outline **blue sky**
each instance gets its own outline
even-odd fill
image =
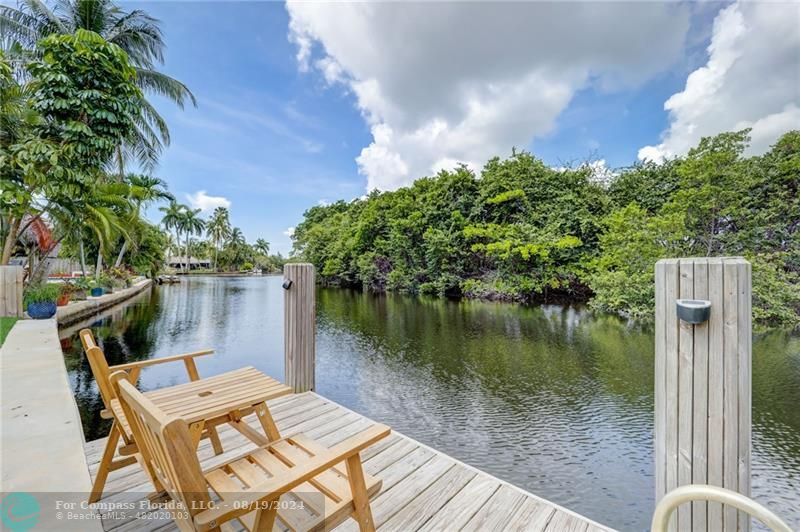
[[[154,101],[169,123],[172,139],[155,174],[166,180],[180,201],[208,207],[230,202],[231,222],[242,229],[250,242],[262,236],[284,254],[292,248],[286,229],[301,221],[303,211],[318,202],[357,198],[373,187],[391,189],[460,159],[477,167],[491,154],[507,155],[513,145],[527,148],[553,166],[601,158],[611,168],[632,164],[646,145],[658,154],[677,155],[696,140],[697,130],[705,134],[742,125],[791,120],[800,97],[790,78],[776,82],[782,90],[767,107],[724,113],[702,107],[711,96],[736,101],[737,95],[722,92],[756,73],[735,71],[760,45],[781,27],[777,16],[771,29],[749,8],[735,4],[680,5],[672,3],[631,10],[632,4],[608,3],[599,13],[588,4],[572,4],[566,12],[545,4],[519,6],[479,4],[475,7],[388,4],[342,7],[270,2],[151,2],[124,6],[140,7],[161,20],[168,48],[163,70],[187,84],[198,98],[198,108],[179,109],[165,101]],[[507,37],[501,28],[529,15],[532,37]],[[553,50],[554,39],[569,38],[559,26],[590,34],[585,41]],[[489,29],[479,29],[466,36],[458,30],[477,18]],[[724,44],[738,59],[720,72]],[[705,68],[712,81],[692,81],[691,73]],[[726,38],[737,20],[748,30]],[[787,60],[797,61],[797,44],[791,41]],[[717,38],[716,63],[705,49]],[[629,22],[617,28],[618,14],[621,5]],[[684,94],[668,111],[664,104],[675,94]],[[442,27],[427,31],[420,15]],[[515,50],[508,62],[498,59],[504,49]],[[507,13],[530,6],[531,13]],[[545,33],[554,27],[551,41]]]
[[[262,236],[272,243],[274,249],[287,254],[292,244],[285,231],[300,220],[305,209],[321,200],[342,198],[351,199],[364,193],[364,180],[357,172],[353,156],[369,141],[369,131],[352,103],[342,90],[327,90],[312,76],[299,74],[287,33],[288,14],[281,3],[237,3],[224,6],[218,3],[149,3],[141,7],[161,20],[168,47],[164,71],[188,85],[198,99],[198,107],[181,110],[167,101],[155,101],[170,126],[171,142],[155,173],[167,181],[180,202],[188,202],[188,196],[204,190],[207,195],[229,199],[232,224],[241,227],[250,242]]]

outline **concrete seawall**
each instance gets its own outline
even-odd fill
[[[148,279],[144,279],[136,283],[131,287],[110,294],[106,294],[97,298],[91,297],[84,301],[71,302],[68,306],[57,307],[56,319],[59,325],[67,325],[81,320],[98,313],[108,308],[124,301],[143,291],[152,285],[152,280]]]

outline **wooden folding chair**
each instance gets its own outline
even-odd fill
[[[127,371],[132,381],[137,382],[141,369],[146,367],[164,363],[183,361],[190,381],[197,381],[199,377],[194,358],[198,356],[212,354],[214,350],[205,350],[184,354],[146,360],[112,366],[108,365],[105,355],[96,343],[90,329],[82,329],[79,334],[84,349],[99,389],[104,406],[101,416],[107,419],[113,419],[112,425],[93,485],[89,499],[90,503],[99,501],[109,472],[122,468],[135,462],[137,449],[128,423],[124,416],[118,400],[111,385],[110,376],[112,372],[122,370]],[[215,454],[221,454],[223,449],[215,427],[207,426],[201,436],[210,438]],[[122,458],[114,459],[120,438],[124,444],[118,449]]]
[[[353,514],[362,532],[375,530],[368,499],[380,490],[381,481],[365,474],[362,468],[360,452],[390,434],[390,429],[383,425],[375,425],[329,449],[301,434],[279,439],[204,471],[193,448],[188,425],[182,418],[167,415],[130,383],[125,372],[117,372],[112,375],[112,381],[135,438],[139,442],[142,457],[172,499],[168,506],[179,529],[186,531],[215,531],[228,528],[236,519],[249,531],[271,531],[275,525],[282,530],[330,530]]]

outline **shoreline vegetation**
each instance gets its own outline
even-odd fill
[[[465,166],[414,181],[413,185],[388,192],[374,191],[364,198],[311,207],[294,230],[294,258],[314,263],[322,285],[358,288],[373,292],[391,291],[516,302],[588,302],[592,309],[619,314],[643,322],[652,321],[654,305],[654,264],[660,258],[687,256],[744,256],[753,263],[753,315],[758,327],[795,328],[800,324],[800,131],[788,131],[762,156],[746,156],[749,129],[705,138],[685,156],[658,163],[644,161],[599,180],[588,164],[572,168],[551,168],[529,153],[514,151],[508,159],[492,158],[478,174]]]

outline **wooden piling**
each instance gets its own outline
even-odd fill
[[[751,408],[751,270],[749,262],[740,257],[727,258],[664,259],[656,264],[655,420],[656,502],[677,486],[693,483],[716,485],[750,496]],[[680,506],[671,524],[671,530],[718,531],[749,530],[750,520],[746,514],[716,503],[696,502]],[[709,321],[694,325],[677,319],[676,299],[699,299],[712,301]]]
[[[0,267],[0,317],[23,317],[23,282],[24,274],[22,266],[6,265]]]
[[[284,265],[284,337],[285,359],[285,383],[293,388],[298,393],[315,389],[315,335],[316,331],[315,292],[315,276],[313,264],[296,263]]]

